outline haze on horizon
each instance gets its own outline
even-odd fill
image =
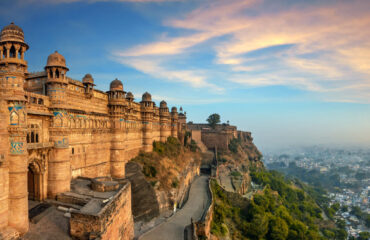
[[[4,27],[12,21],[24,29],[26,41],[31,46],[26,56],[30,71],[41,71],[45,65],[47,56],[57,50],[66,57],[70,77],[81,80],[86,73],[92,73],[98,89],[107,90],[110,82],[117,77],[124,82],[124,88],[134,93],[136,99],[140,99],[142,94],[148,89],[157,103],[164,98],[170,105],[182,106],[187,113],[189,121],[202,122],[212,113],[220,113],[223,122],[229,121],[240,129],[252,132],[256,144],[261,150],[290,146],[315,145],[321,144],[340,146],[370,146],[370,1],[363,0],[347,1],[343,0],[309,1],[282,0],[278,1],[248,0],[76,0],[1,0],[0,5],[0,26]]]

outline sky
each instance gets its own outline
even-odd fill
[[[0,0],[0,28],[14,22],[24,30],[26,42],[31,46],[26,55],[30,72],[43,70],[48,55],[58,50],[66,59],[70,77],[81,80],[86,73],[91,73],[95,80],[96,88],[107,91],[111,81],[117,78],[123,82],[125,91],[132,91],[139,102],[144,91],[150,92],[155,102],[166,100],[169,106],[182,106],[191,122],[204,122],[211,113],[220,113],[222,122],[228,121],[242,130],[251,131],[256,144],[262,151],[293,146],[319,145],[354,146],[370,147],[370,0],[323,0],[99,0]]]

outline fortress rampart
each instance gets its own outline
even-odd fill
[[[161,102],[159,108],[155,105],[150,94],[144,93],[140,102],[135,102],[133,93],[124,91],[122,82],[118,79],[111,81],[109,91],[105,92],[96,89],[92,75],[87,73],[81,82],[67,77],[68,68],[64,57],[58,52],[52,53],[48,58],[44,70],[36,73],[28,73],[27,68],[28,63],[24,58],[28,46],[24,40],[24,34],[21,28],[12,23],[2,29],[0,39],[0,230],[9,226],[22,233],[27,232],[29,227],[28,212],[28,199],[39,201],[49,198],[54,198],[58,194],[70,190],[71,180],[80,176],[92,178],[106,176],[121,179],[125,177],[125,164],[141,150],[151,152],[153,141],[164,141],[170,136],[174,137],[183,136],[182,132],[186,122],[186,116],[174,106],[170,111],[165,101]]]

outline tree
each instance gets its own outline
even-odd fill
[[[255,215],[253,219],[249,225],[248,231],[248,235],[249,235],[254,239],[261,239],[265,236],[268,231],[268,222],[269,224],[268,218],[265,214],[263,215],[257,214],[259,215]]]
[[[269,226],[268,238],[266,239],[277,240],[284,240],[287,238],[289,229],[287,223],[282,219],[278,217],[271,219]]]
[[[368,240],[370,237],[370,233],[368,232],[360,232],[359,235],[358,239],[361,240]]]
[[[220,124],[220,115],[216,113],[212,114],[207,118],[208,125],[209,124],[212,128],[216,128],[215,127],[219,122]]]

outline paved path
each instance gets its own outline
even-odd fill
[[[138,239],[143,240],[184,240],[184,227],[190,224],[190,219],[193,218],[195,222],[200,219],[203,213],[208,200],[207,187],[207,182],[208,176],[199,176],[193,183],[191,187],[188,200],[185,206],[174,215],[165,222],[145,234]]]

